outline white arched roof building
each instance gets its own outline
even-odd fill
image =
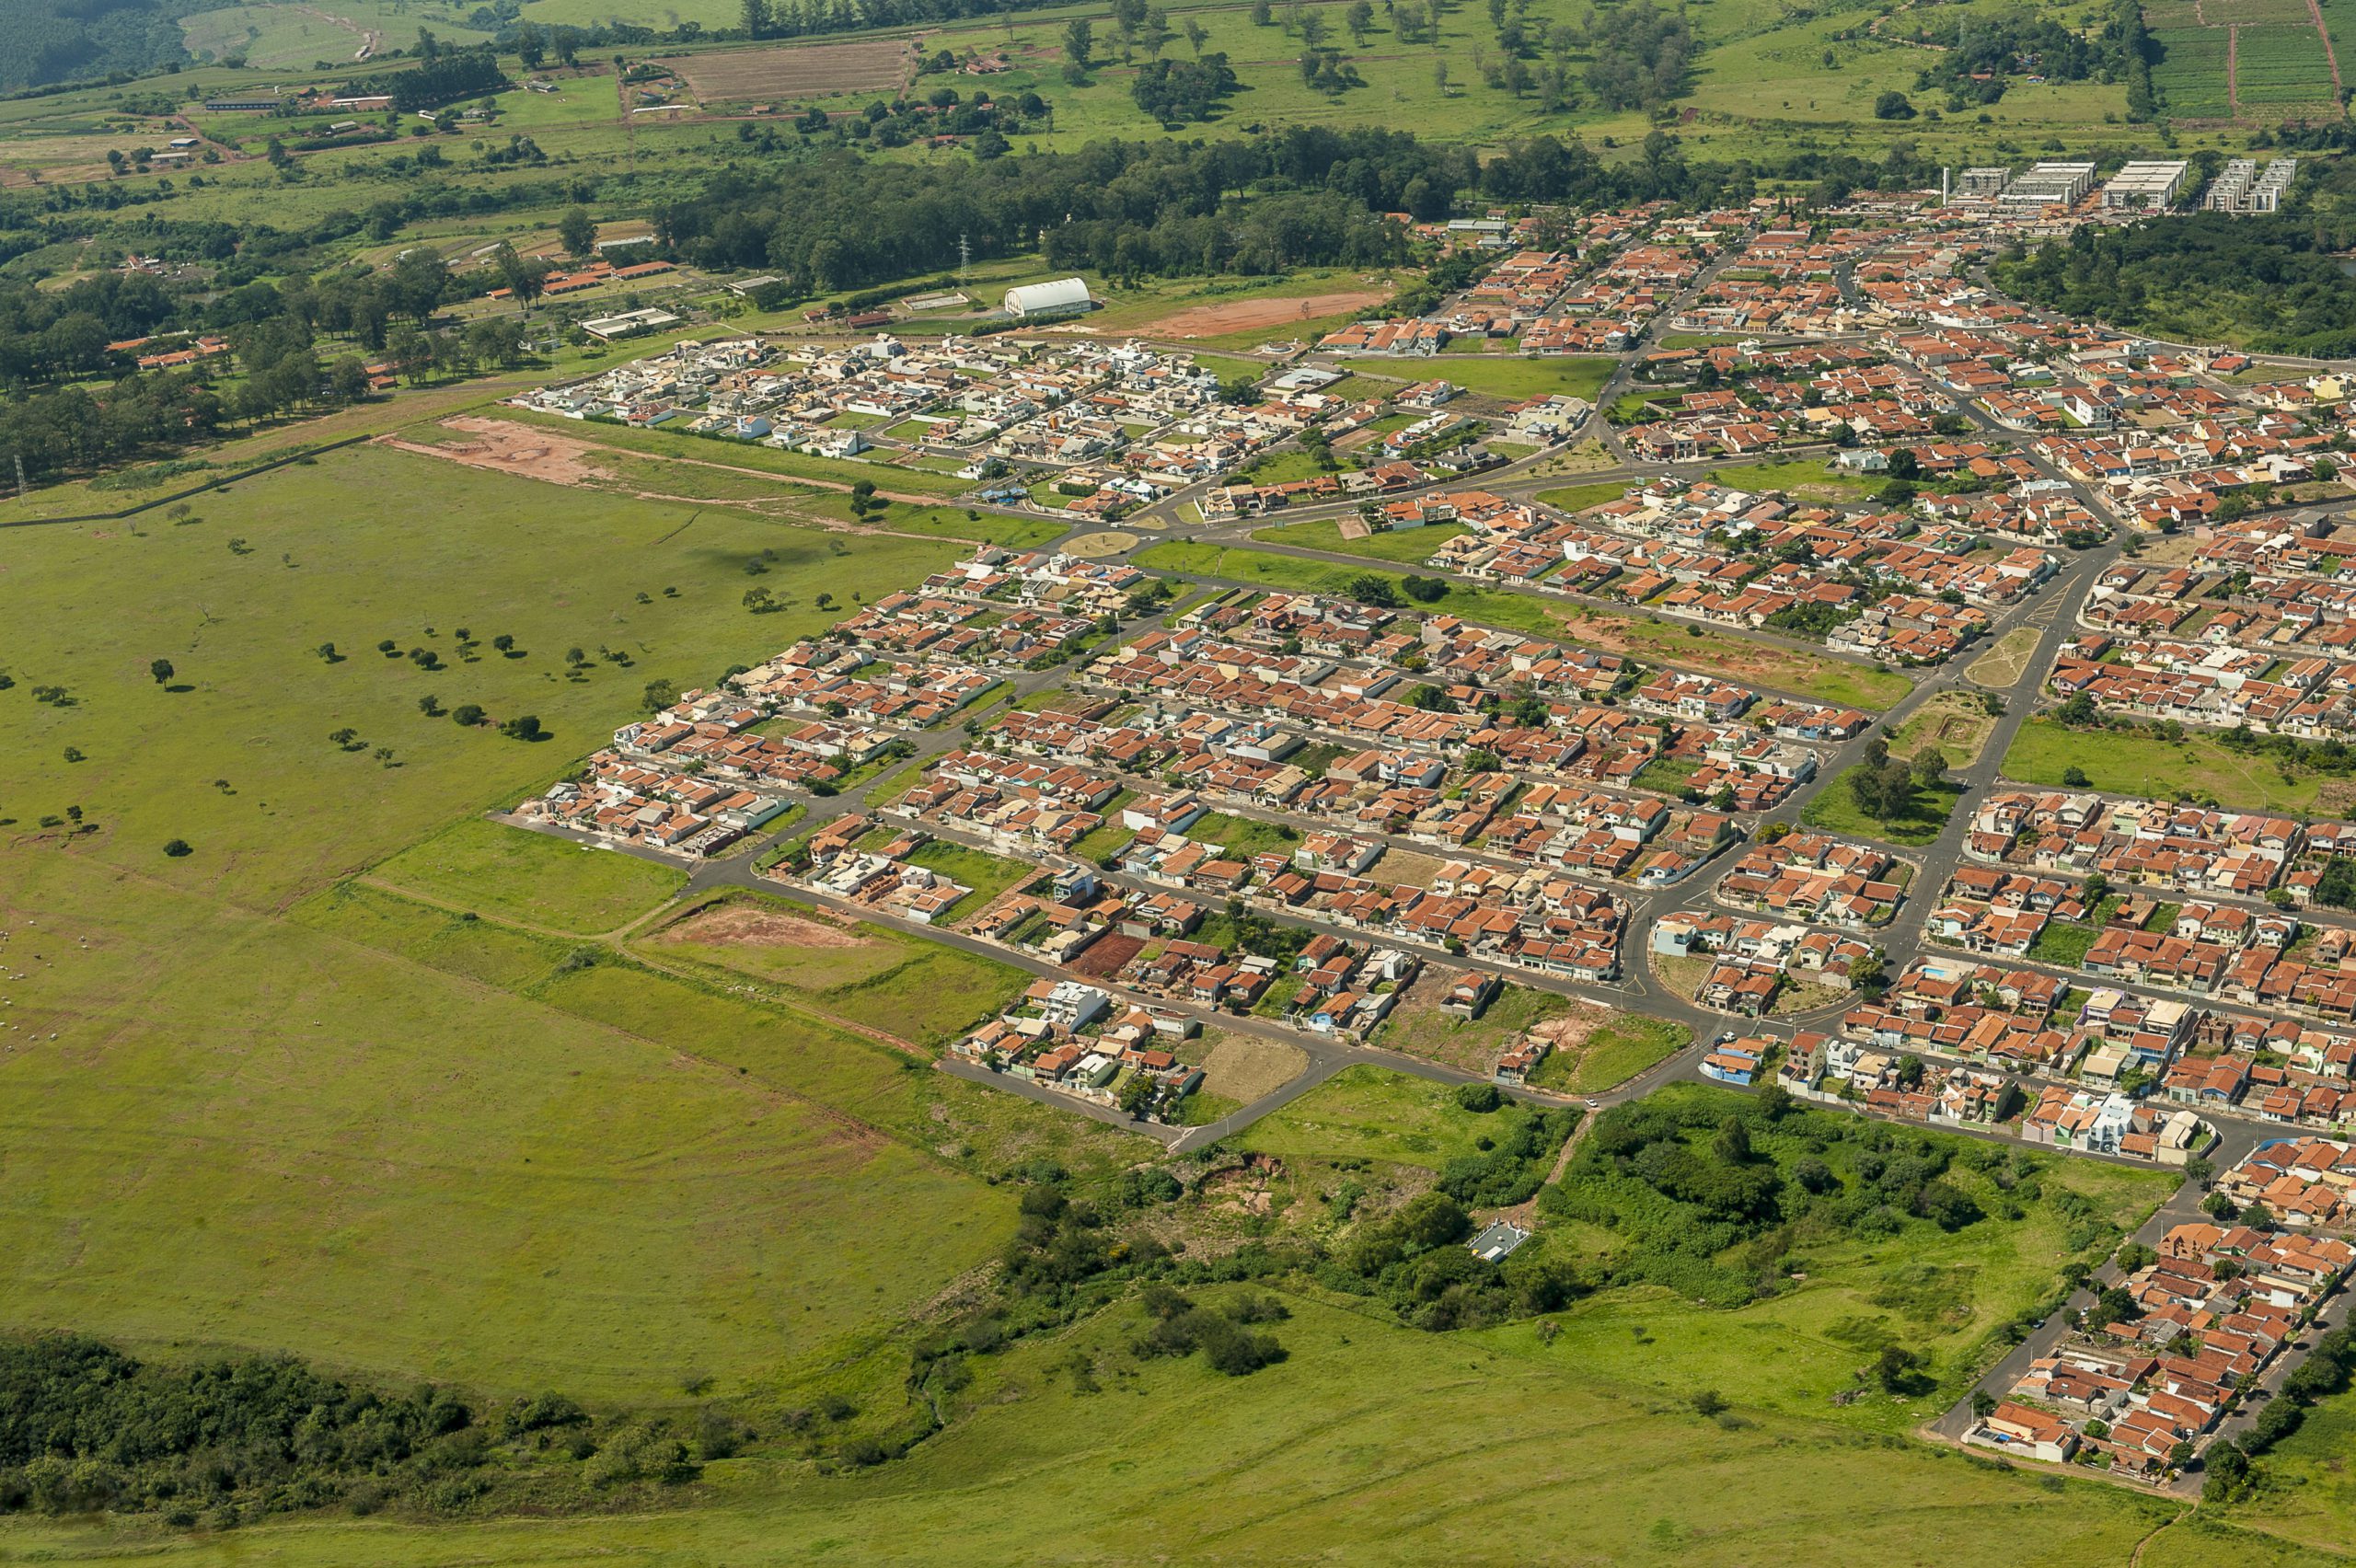
[[[1093,303],[1084,280],[1075,277],[1011,289],[1004,294],[1003,306],[1007,315],[1019,318],[1071,313],[1091,308]]]

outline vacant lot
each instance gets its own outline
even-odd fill
[[[1683,1025],[1638,1014],[1583,1007],[1572,1014],[1540,1025],[1538,1032],[1554,1039],[1553,1048],[1531,1077],[1534,1085],[1573,1094],[1594,1094],[1618,1086],[1692,1043],[1692,1032]]]
[[[1028,978],[1011,967],[912,936],[823,914],[762,894],[746,893],[699,909],[642,940],[639,949],[652,958],[683,961],[766,980],[781,988],[781,998],[922,1049],[940,1045],[1009,1002]]]
[[[1947,782],[1917,790],[1911,808],[1900,815],[1886,820],[1868,815],[1856,802],[1849,781],[1867,767],[1860,762],[1835,778],[1803,809],[1802,819],[1807,825],[1839,834],[1903,846],[1918,847],[1934,842],[1946,826],[1960,794],[1960,786]]]
[[[2212,801],[2233,809],[2300,813],[2339,809],[2333,802],[2350,793],[2348,783],[2308,772],[2285,773],[2270,760],[2235,753],[2211,736],[2193,732],[2175,743],[2144,732],[2077,731],[2040,717],[2023,725],[2001,765],[2004,777],[2026,784],[2060,788],[2072,768],[2085,776],[2087,789],[2154,799]]]
[[[668,57],[653,62],[675,71],[701,100],[798,99],[898,87],[912,56],[908,41],[879,39],[856,42],[778,45]]]
[[[1955,769],[1965,769],[1977,761],[1997,722],[1997,716],[1989,713],[1978,696],[1964,692],[1946,691],[1934,696],[1888,736],[1892,754],[1910,758],[1924,749],[1936,748]]]
[[[622,854],[490,821],[470,818],[375,867],[373,876],[427,900],[560,932],[590,935],[608,931],[651,910],[686,885],[684,872]]]
[[[1464,1020],[1438,1008],[1461,972],[1437,967],[1416,982],[1375,1042],[1385,1048],[1483,1073],[1491,1071],[1502,1048],[1527,1029],[1586,1011],[1600,1013],[1560,995],[1508,982],[1478,1020]],[[1391,858],[1383,862],[1386,878],[1391,875]]]
[[[1614,359],[1593,356],[1450,356],[1436,359],[1375,357],[1343,361],[1343,367],[1354,373],[1408,382],[1440,377],[1469,392],[1515,399],[1561,393],[1591,402],[1618,363]]]
[[[1223,338],[1238,334],[1300,325],[1332,316],[1351,314],[1379,305],[1390,296],[1389,288],[1361,288],[1288,297],[1265,297],[1208,303],[1186,307],[1137,328],[1138,335],[1168,339]]]
[[[1298,1046],[1253,1035],[1217,1031],[1202,1064],[1205,1075],[1203,1092],[1245,1105],[1295,1079],[1308,1066],[1307,1053]]]

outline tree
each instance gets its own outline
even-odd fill
[[[1887,991],[1888,984],[1886,962],[1877,953],[1869,953],[1852,962],[1848,972],[1851,987],[1868,998],[1877,998]]]
[[[1949,761],[1936,746],[1928,746],[1918,752],[1911,760],[1911,768],[1915,782],[1924,788],[1934,788],[1945,780],[1949,771]]]
[[[1914,118],[1916,110],[1903,92],[1890,89],[1880,94],[1875,101],[1873,112],[1877,119],[1888,121],[1894,120],[1905,120]]]
[[[529,742],[543,739],[547,733],[537,716],[526,714],[512,718],[500,725],[500,732],[510,738]]]
[[[418,698],[418,707],[421,713],[427,717],[439,717],[443,710],[437,698],[430,693]]]
[[[364,362],[358,355],[347,354],[340,356],[329,363],[329,374],[331,397],[339,403],[349,404],[364,400],[370,392],[370,383]]]
[[[1455,1102],[1462,1109],[1477,1113],[1489,1113],[1500,1109],[1504,1102],[1504,1096],[1495,1084],[1484,1082],[1460,1084],[1454,1092]]]
[[[175,667],[168,659],[158,658],[151,661],[150,673],[156,684],[162,685],[170,681],[175,674]]]
[[[570,255],[578,259],[588,259],[595,254],[596,226],[587,211],[577,206],[567,211],[560,219],[558,226],[559,237]]]
[[[1092,63],[1093,39],[1091,23],[1087,17],[1080,17],[1068,22],[1063,30],[1062,40],[1067,61],[1067,71],[1084,75]]]
[[[525,70],[537,72],[541,66],[545,58],[545,42],[539,28],[526,24],[520,31],[516,40],[516,48],[519,63]]]
[[[1118,1099],[1118,1105],[1122,1112],[1133,1119],[1140,1119],[1150,1110],[1157,1097],[1157,1086],[1152,1078],[1143,1072],[1134,1072],[1124,1085]]]
[[[451,716],[456,723],[463,727],[476,727],[483,721],[485,710],[479,705],[466,702],[452,709]]]
[[[515,639],[510,634],[499,634],[491,640],[493,648],[504,654],[511,653],[514,648]]]
[[[1971,1408],[1975,1418],[1982,1420],[1993,1413],[1999,1401],[1985,1389],[1975,1388],[1970,1398]]]
[[[2066,788],[2082,789],[2089,787],[2091,782],[2088,775],[2081,768],[2073,764],[2064,768],[2061,780]]]
[[[1209,35],[1207,29],[1194,17],[1190,15],[1184,19],[1183,33],[1197,61],[1202,58],[1203,47]]]
[[[341,662],[341,658],[332,641],[321,643],[316,651],[317,654],[326,663],[330,663]]]
[[[1390,579],[1376,573],[1363,573],[1353,577],[1345,584],[1343,591],[1346,596],[1369,605],[1385,608],[1397,608],[1401,599]]]
[[[1370,0],[1354,0],[1345,12],[1344,26],[1350,34],[1356,47],[1364,50],[1372,23],[1373,9]]]
[[[185,840],[176,837],[167,841],[162,850],[168,858],[183,858],[192,854],[192,848]]]
[[[1895,1395],[1903,1395],[1916,1390],[1923,1381],[1921,1374],[1925,1359],[1920,1352],[1891,1344],[1884,1347],[1874,1366],[1874,1375],[1883,1390]]]
[[[2246,1488],[2249,1478],[2249,1462],[2246,1454],[2232,1442],[2218,1442],[2209,1447],[2204,1458],[2205,1473],[2201,1495],[2203,1502],[2220,1504],[2231,1502]]]

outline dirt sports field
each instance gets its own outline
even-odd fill
[[[680,75],[701,101],[812,98],[900,86],[913,58],[910,40],[878,40],[860,42],[772,46],[666,58],[656,62]]]
[[[1388,289],[1363,289],[1312,295],[1241,300],[1191,306],[1135,329],[1139,336],[1184,339],[1264,329],[1358,310],[1382,302],[1390,296]]]

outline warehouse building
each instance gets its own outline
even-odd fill
[[[1010,289],[1002,298],[1005,314],[1019,319],[1041,319],[1085,312],[1096,306],[1084,281],[1077,277]]]

